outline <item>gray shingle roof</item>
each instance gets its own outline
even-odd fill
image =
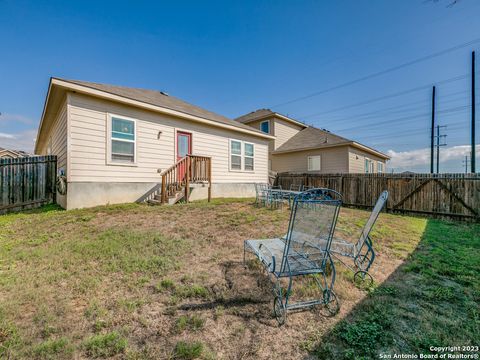
[[[241,123],[245,123],[253,120],[265,117],[269,115],[272,115],[276,113],[274,112],[269,109],[259,109],[257,110],[249,113],[239,117],[235,118],[235,121],[237,121]]]
[[[210,120],[220,123],[255,132],[265,135],[263,132],[223,116],[188,103],[182,100],[159,91],[104,84],[82,81],[77,80],[57,79],[67,82],[87,87],[134,100],[156,106],[162,107]]]
[[[353,141],[339,136],[329,132],[313,127],[307,127],[292,137],[274,151],[276,152],[291,151],[295,151],[305,149],[327,147],[334,145],[347,144],[352,143]]]

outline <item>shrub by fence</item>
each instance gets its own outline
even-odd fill
[[[348,206],[369,208],[373,206],[378,197],[383,190],[388,190],[389,196],[386,207],[388,211],[395,212],[424,214],[439,217],[457,218],[480,220],[480,174],[332,174],[303,174],[279,173],[274,183],[285,189],[289,189],[290,185],[302,185],[316,187],[324,187],[336,190],[343,195],[344,204]]]
[[[17,210],[36,207],[46,204],[55,202],[56,188],[56,173],[57,161],[56,156],[51,155],[49,156],[40,156],[9,159],[0,159],[0,213]]]

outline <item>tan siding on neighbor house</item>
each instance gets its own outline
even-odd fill
[[[374,173],[378,172],[378,166],[377,162],[382,162],[384,165],[384,172],[386,172],[386,163],[385,159],[379,157],[361,150],[353,147],[349,147],[349,173],[365,173],[365,158],[367,158],[374,161]]]
[[[267,121],[271,122],[270,123],[270,135],[274,135],[274,128],[273,121],[272,117],[267,119],[258,120],[250,122],[247,124],[246,125],[250,126],[256,129],[260,130],[260,126],[262,122]],[[268,144],[268,148],[269,152],[273,151],[274,149],[274,142],[275,140],[271,139]]]
[[[214,183],[246,183],[267,181],[268,151],[268,140],[232,131],[156,113],[125,105],[78,94],[70,94],[69,113],[70,119],[70,173],[72,182],[159,182],[161,178],[159,171],[167,169],[175,162],[175,153],[176,131],[186,131],[192,133],[192,154],[212,157],[212,178]],[[108,113],[131,118],[136,120],[136,166],[108,165],[107,152],[108,139],[107,126]],[[255,143],[255,172],[237,172],[229,171],[229,138]]]
[[[252,121],[247,123],[247,125],[259,130],[262,122],[266,121],[270,121],[270,135],[274,135],[276,137],[275,140],[271,140],[269,144],[269,151],[271,152],[275,150],[300,131],[305,128],[301,126],[279,118],[274,116],[264,119]]]
[[[342,147],[338,147],[323,149],[319,149],[302,151],[280,154],[271,154],[272,164],[272,170],[279,172],[299,172],[303,173],[308,172],[308,156],[312,156],[321,155],[321,170],[314,173],[344,173],[348,172],[348,149],[347,145]]]
[[[304,128],[304,127],[292,123],[275,117],[273,120],[274,124],[274,128],[273,133],[276,137],[274,146],[274,150],[278,148],[288,140],[295,135]]]

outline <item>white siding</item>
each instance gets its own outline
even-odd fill
[[[169,116],[151,112],[125,105],[78,94],[70,94],[69,114],[70,128],[70,181],[75,182],[158,182],[161,178],[158,171],[164,170],[172,165],[175,161],[175,151],[176,131],[186,131],[192,133],[192,154],[212,157],[212,181],[216,183],[232,183],[267,182],[268,169],[268,140],[253,136]],[[107,165],[107,113],[136,119],[137,165],[131,166]],[[255,144],[255,170],[251,172],[235,172],[229,171],[229,138],[251,142]],[[160,139],[156,138],[161,130]]]
[[[43,144],[42,148],[38,152],[39,155],[48,155],[48,149],[50,146],[50,155],[57,155],[57,168],[66,170],[67,166],[67,103],[65,98],[65,100],[60,107],[56,117],[46,135],[46,140]]]

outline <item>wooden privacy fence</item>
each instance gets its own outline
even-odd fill
[[[18,210],[40,206],[46,204],[55,202],[57,161],[56,156],[51,155],[47,156],[40,156],[11,159],[0,159],[0,213],[13,210]]]
[[[469,219],[480,221],[480,174],[331,174],[301,174],[279,173],[274,183],[285,189],[289,189],[291,185],[299,185],[330,188],[341,193],[343,197],[343,201],[346,206],[361,207],[372,207],[383,190],[388,190],[389,196],[386,207],[389,212],[414,213],[430,215],[437,217],[444,217],[462,219]]]

